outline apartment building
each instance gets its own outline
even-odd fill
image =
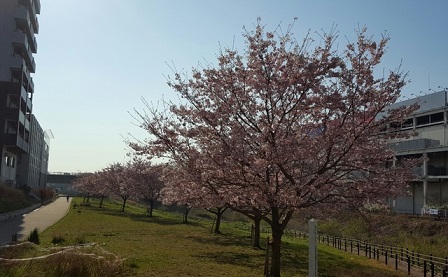
[[[422,213],[423,208],[436,210],[441,208],[448,209],[448,127],[447,129],[448,118],[447,95],[448,91],[447,89],[396,103],[391,107],[396,107],[406,105],[410,105],[417,102],[420,106],[418,110],[414,112],[411,118],[409,118],[398,127],[402,130],[412,131],[413,135],[407,138],[399,139],[392,142],[391,146],[396,152],[398,158],[405,157],[426,157],[422,167],[417,170],[418,178],[410,184],[410,195],[405,195],[395,198],[391,204],[393,208],[396,212],[418,214]]]
[[[28,173],[36,175],[33,169],[34,165],[41,164],[39,171],[47,166],[41,166],[42,162],[48,163],[48,156],[40,149],[45,148],[44,141],[44,133],[36,119],[32,115],[32,103],[34,92],[34,85],[32,75],[37,70],[33,55],[37,52],[37,44],[35,36],[39,30],[37,16],[40,12],[40,0],[0,0],[0,152],[1,156],[0,171],[0,181],[13,185],[37,185],[36,179],[30,180]],[[28,161],[32,164],[26,165]],[[36,151],[40,151],[38,156]],[[32,150],[37,148],[41,150]]]

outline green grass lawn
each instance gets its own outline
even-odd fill
[[[40,234],[41,248],[47,249],[55,238],[65,241],[61,245],[71,245],[81,243],[95,243],[104,249],[117,255],[124,260],[119,270],[87,271],[93,265],[83,266],[87,261],[78,258],[56,259],[47,261],[23,263],[13,267],[2,267],[0,261],[0,276],[55,276],[56,268],[63,267],[65,263],[79,263],[74,274],[65,271],[66,276],[111,276],[112,272],[118,276],[263,276],[265,250],[251,249],[249,232],[238,227],[243,223],[223,222],[221,230],[223,234],[217,235],[210,232],[212,221],[208,219],[191,219],[189,224],[182,224],[181,215],[156,210],[153,218],[146,217],[144,208],[136,206],[128,206],[125,213],[119,212],[120,205],[108,201],[101,210],[94,201],[90,207],[78,205],[76,209],[72,207],[66,217]],[[323,276],[405,276],[405,274],[396,272],[391,268],[372,260],[345,253],[321,244],[319,248],[319,273]],[[282,260],[282,276],[308,276],[308,253],[306,240],[285,237],[283,245]],[[23,252],[21,256],[43,255],[36,249]],[[101,268],[108,265],[97,262],[96,266]]]

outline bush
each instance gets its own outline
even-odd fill
[[[36,227],[30,234],[28,237],[28,241],[29,241],[36,244],[40,244],[40,240],[38,230]]]
[[[59,244],[65,242],[65,238],[60,234],[54,234],[52,238],[52,244]]]
[[[43,189],[39,189],[39,195],[41,199],[41,202],[44,203],[51,200],[55,195],[55,191],[49,188],[41,188]]]
[[[19,210],[32,205],[32,203],[27,196],[23,191],[0,183],[0,214],[3,213],[10,212],[15,210]]]

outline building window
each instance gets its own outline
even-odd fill
[[[443,123],[444,121],[444,114],[443,112],[440,112],[436,113],[428,115],[420,116],[416,118],[416,125],[419,126],[431,124]]]
[[[401,125],[401,128],[404,129],[412,128],[413,126],[413,119],[411,118],[410,119],[406,119]]]
[[[416,124],[417,126],[429,124],[430,122],[429,115],[424,115],[426,116],[421,116],[417,117],[417,124]]]
[[[443,122],[444,120],[444,113],[442,112],[438,112],[440,113],[431,114],[430,117],[430,122],[432,123]]]

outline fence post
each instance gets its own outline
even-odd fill
[[[399,254],[395,253],[395,269],[398,270],[398,255]]]
[[[212,233],[215,225],[216,219],[215,217],[213,220],[213,221],[210,231],[210,233]]]
[[[445,260],[445,268],[444,269],[447,273],[448,275],[448,257],[446,257]]]
[[[255,232],[255,228],[253,224],[251,226],[251,245],[253,245],[254,236]]]
[[[430,265],[431,277],[434,277],[434,267],[433,256],[431,252],[430,257]]]
[[[357,253],[359,257],[360,251],[360,245],[358,240],[357,243]]]
[[[267,277],[270,275],[269,272],[269,254],[270,240],[268,235],[266,245],[265,262],[264,275]]]
[[[428,261],[424,260],[423,268],[424,276],[425,277],[427,276],[427,262]]]
[[[308,221],[309,227],[309,277],[317,277],[318,275],[318,255],[316,238],[317,236],[317,223],[315,219],[311,219]]]
[[[431,269],[431,277],[434,277],[434,271],[435,267],[434,266],[434,262],[431,261],[430,267]]]
[[[410,257],[408,254],[407,259],[407,263],[408,275],[410,275],[411,271],[411,264]]]

